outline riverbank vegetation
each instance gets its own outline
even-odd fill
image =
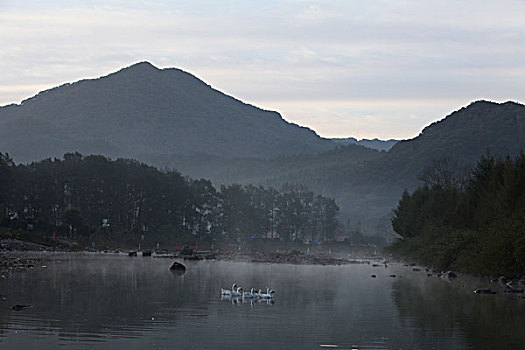
[[[0,186],[1,232],[32,240],[64,239],[76,240],[85,244],[137,246],[138,243],[152,247],[158,243],[171,246],[202,241],[226,241],[243,242],[264,237],[279,238],[285,241],[322,240],[333,239],[341,225],[337,219],[338,207],[333,199],[317,195],[302,186],[285,185],[280,189],[236,185],[222,186],[218,191],[210,181],[188,179],[175,171],[158,169],[133,160],[123,159],[111,160],[102,156],[83,156],[78,153],[68,153],[61,159],[49,159],[27,165],[16,165],[6,154],[0,154]]]
[[[414,259],[422,263],[437,267],[485,275],[523,276],[525,272],[525,156],[523,152],[516,157],[496,158],[489,155],[484,156],[469,174],[449,160],[441,160],[425,173],[425,184],[411,194],[405,192],[400,200],[392,220],[393,229],[403,238],[388,249],[393,253],[404,258]]]

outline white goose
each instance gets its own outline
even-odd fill
[[[242,287],[238,287],[235,291],[232,290],[231,296],[234,297],[242,297],[243,295],[243,289]]]
[[[267,288],[267,289],[266,293],[263,293],[262,290],[259,290],[258,296],[262,299],[273,299],[275,292],[274,290]]]
[[[256,293],[254,288],[251,288],[250,292],[245,292],[243,296],[245,300],[246,299],[256,299],[258,296],[258,294]]]
[[[221,287],[221,295],[224,296],[230,296],[236,291],[237,287],[238,287],[236,283],[234,283],[231,290],[223,289]]]

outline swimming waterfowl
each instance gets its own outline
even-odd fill
[[[255,293],[255,289],[253,288],[251,288],[250,292],[244,292],[244,298],[247,299],[254,299],[258,297],[258,295],[259,294]]]
[[[238,288],[234,291],[233,289],[231,295],[233,297],[241,297],[243,294],[243,288],[241,287],[236,287]]]
[[[262,290],[259,290],[258,296],[262,299],[270,299],[274,297],[275,291],[267,288],[267,289],[266,293],[262,293]]]
[[[238,287],[236,283],[234,283],[231,290],[223,289],[221,287],[221,295],[226,296],[231,296],[233,292],[235,292],[237,288]]]

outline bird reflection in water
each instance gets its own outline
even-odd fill
[[[241,297],[233,297],[229,295],[221,295],[221,301],[229,301],[233,304],[250,304],[252,307],[257,304],[262,304],[271,305],[275,304],[275,303],[274,299],[249,299]]]

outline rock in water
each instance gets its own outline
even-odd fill
[[[183,264],[176,262],[174,262],[170,268],[170,270],[183,271],[187,270],[186,269],[186,268]]]
[[[32,305],[23,305],[17,304],[12,307],[13,310],[18,311],[26,309],[32,307]]]

